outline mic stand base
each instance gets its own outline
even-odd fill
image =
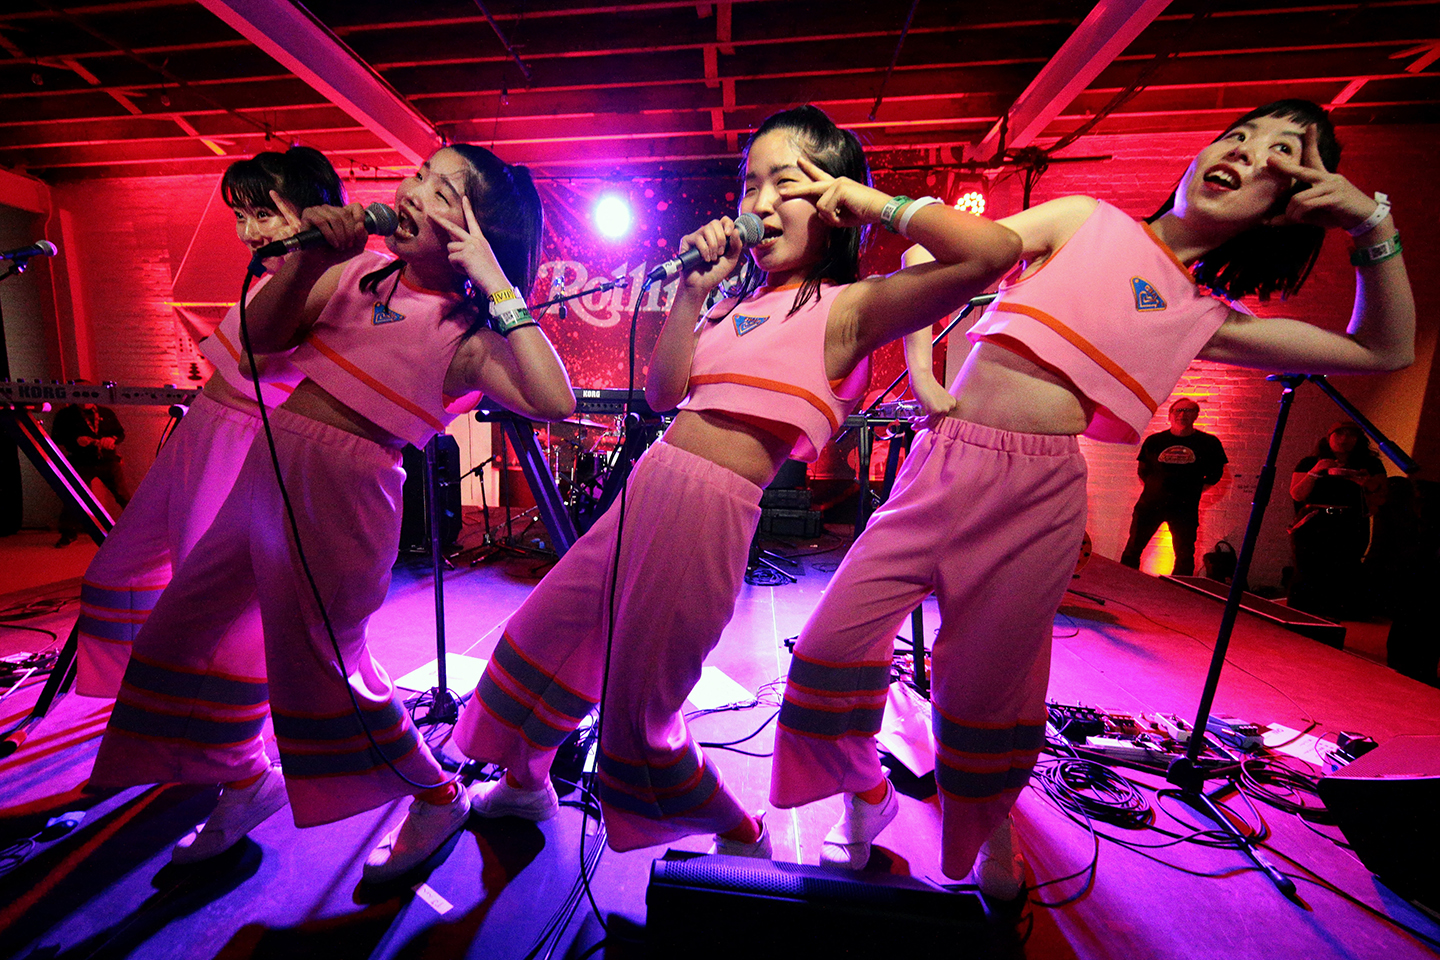
[[[1232,841],[1232,845],[1254,863],[1284,895],[1293,899],[1297,893],[1295,883],[1268,860],[1257,848],[1258,840],[1243,834],[1212,797],[1231,789],[1233,785],[1228,779],[1235,767],[1231,765],[1206,770],[1187,756],[1176,759],[1167,770],[1167,780],[1179,787],[1178,797],[1189,806],[1215,823]],[[1203,792],[1207,778],[1227,778],[1226,783],[1211,794]]]

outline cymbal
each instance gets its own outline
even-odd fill
[[[575,425],[583,429],[589,429],[608,430],[612,429],[612,425],[582,418],[575,417],[562,422]]]

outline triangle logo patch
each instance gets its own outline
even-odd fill
[[[373,324],[378,325],[396,322],[405,319],[404,315],[391,310],[384,304],[377,302],[374,304],[373,317]]]
[[[1163,310],[1168,306],[1165,301],[1151,283],[1139,277],[1133,277],[1131,282],[1137,310],[1144,312]]]
[[[738,336],[742,336],[766,322],[770,318],[767,316],[757,317],[734,314],[734,324]]]

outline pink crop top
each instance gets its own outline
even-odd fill
[[[823,284],[818,297],[787,318],[798,288],[761,289],[715,324],[705,320],[693,356],[686,398],[679,405],[680,409],[731,413],[796,427],[801,431],[790,456],[811,463],[864,395],[870,379],[870,357],[866,357],[833,389],[825,371],[825,333],[830,307],[843,286]],[[711,316],[719,316],[734,302],[728,299],[712,309]]]
[[[239,319],[239,304],[232,306],[215,330],[198,345],[200,351],[230,387],[252,400],[257,400],[252,380],[240,371],[239,363],[244,351]],[[290,362],[288,354],[271,354],[265,356],[260,375],[262,386],[262,398],[266,406],[272,408],[286,400],[304,377],[303,373]],[[251,300],[268,279],[268,274],[252,285],[249,295]]]
[[[319,386],[379,427],[417,446],[423,446],[433,434],[441,432],[454,417],[474,407],[480,396],[475,392],[456,400],[443,396],[444,378],[468,323],[462,315],[445,316],[458,300],[455,296],[424,290],[406,283],[402,274],[385,277],[376,292],[366,294],[359,289],[359,279],[389,263],[391,259],[368,250],[346,263],[335,293],[322,310],[308,337],[293,352],[291,361]]]
[[[1189,271],[1146,225],[1102,201],[1073,236],[1030,276],[1002,283],[997,298],[967,334],[972,341],[989,340],[1005,347],[1005,338],[1018,342],[1066,377],[1098,408],[1084,435],[1105,442],[1134,443],[1188,366],[1236,307],[1198,287]]]

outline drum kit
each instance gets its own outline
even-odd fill
[[[562,501],[573,519],[577,520],[599,502],[606,479],[618,459],[622,436],[621,418],[593,419],[579,416],[549,424],[537,431],[537,441],[544,454]]]

